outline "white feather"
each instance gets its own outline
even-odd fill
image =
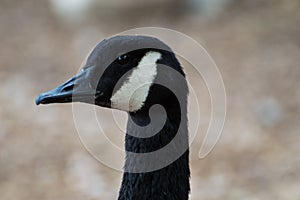
[[[111,107],[114,108],[127,111],[134,112],[138,110],[143,106],[146,99],[148,95],[150,87],[152,84],[157,74],[157,60],[161,59],[161,54],[158,52],[151,51],[147,53],[141,60],[138,65],[133,71],[129,78],[124,83],[119,90],[115,92],[111,99]]]

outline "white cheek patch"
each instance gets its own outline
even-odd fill
[[[115,92],[111,99],[111,107],[114,108],[131,112],[134,112],[138,110],[143,106],[146,99],[148,95],[150,87],[152,84],[157,74],[157,66],[156,62],[161,58],[161,54],[158,52],[151,51],[146,53],[139,63],[137,67],[133,70],[130,76],[124,83],[119,90]]]

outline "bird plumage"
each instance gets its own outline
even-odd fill
[[[156,38],[145,36],[116,36],[99,43],[90,54],[83,69],[76,75],[65,83],[50,91],[39,95],[36,100],[37,104],[80,102],[95,104],[99,106],[127,111],[129,115],[125,140],[126,157],[121,188],[119,194],[119,200],[141,200],[145,199],[170,200],[187,200],[190,189],[189,180],[190,176],[189,161],[187,114],[187,100],[188,88],[183,70],[175,55],[168,46]],[[155,130],[160,126],[160,130]]]

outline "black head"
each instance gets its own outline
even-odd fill
[[[93,50],[89,56],[84,66],[80,72],[63,84],[52,90],[41,94],[36,99],[36,104],[64,103],[73,102],[81,102],[99,105],[105,107],[114,108],[131,112],[135,112],[141,109],[148,103],[160,103],[168,101],[169,94],[161,91],[163,87],[154,84],[158,77],[168,80],[172,84],[179,85],[186,90],[186,83],[180,84],[171,71],[175,71],[184,76],[182,69],[174,54],[168,46],[156,38],[145,36],[116,36],[109,39],[101,41]],[[162,66],[166,66],[173,70],[168,71],[161,70]]]

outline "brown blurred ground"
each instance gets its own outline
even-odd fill
[[[191,199],[279,199],[292,200],[300,198],[300,126],[299,122],[300,118],[300,36],[300,5],[297,0],[285,1],[231,1],[216,14],[208,15],[203,11],[187,11],[185,5],[168,0],[150,5],[137,4],[134,0],[108,4],[104,1],[74,21],[58,15],[48,1],[26,0],[28,1],[0,0],[0,7],[0,95],[0,199],[6,200],[23,199],[116,199],[120,183],[121,173],[106,167],[93,160],[80,144],[75,129],[70,105],[63,105],[36,107],[33,101],[36,95],[57,85],[76,72],[82,61],[90,50],[99,40],[130,28],[148,26],[160,26],[177,30],[191,36],[205,46],[218,65],[224,79],[228,100],[227,121],[222,135],[216,147],[210,155],[201,161],[197,158],[201,137],[193,143],[191,156],[192,184]]]

